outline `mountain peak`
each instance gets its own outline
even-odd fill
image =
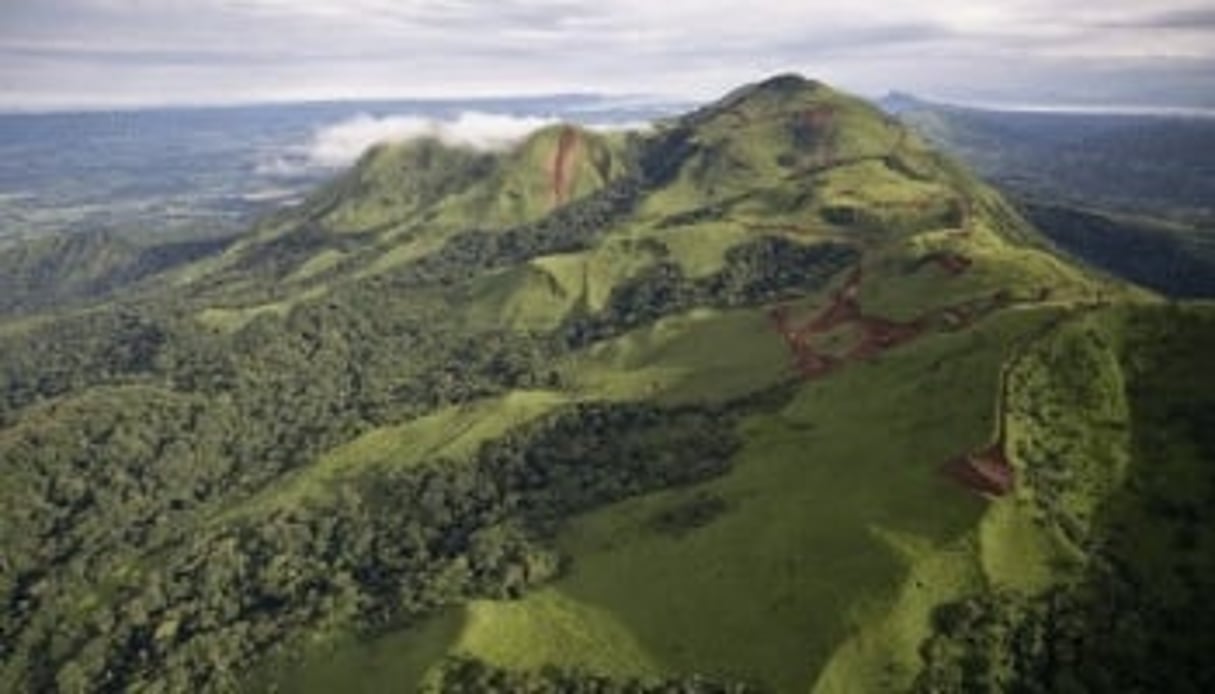
[[[877,105],[886,112],[895,115],[908,111],[922,109],[929,103],[914,94],[895,90],[888,93],[877,101]]]
[[[707,108],[709,112],[726,111],[755,102],[770,102],[780,105],[810,100],[831,92],[824,84],[795,73],[783,73],[735,89]]]
[[[821,88],[825,85],[819,81],[807,78],[797,73],[781,73],[765,79],[752,85],[755,90],[779,93],[794,93]]]

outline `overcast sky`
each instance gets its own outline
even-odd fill
[[[375,97],[423,97],[591,92],[705,98],[776,71],[798,71],[871,96],[895,89],[957,101],[1014,104],[1215,106],[1215,0],[940,0],[241,0],[0,0],[0,109]]]

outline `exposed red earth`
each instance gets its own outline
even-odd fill
[[[1005,496],[1015,488],[1015,473],[1004,452],[1003,442],[999,442],[985,449],[968,454],[947,462],[944,467],[944,472],[960,484],[968,489],[984,496],[995,497]]]
[[[1006,363],[1001,370],[998,400],[996,406],[996,430],[995,441],[987,447],[947,461],[942,468],[944,473],[970,491],[991,498],[1002,497],[1012,492],[1016,484],[1015,470],[1007,456],[1007,435],[1005,411],[1010,393],[1009,376],[1012,367]],[[997,292],[992,299],[1007,302],[1012,300],[1006,292]],[[1050,289],[1044,289],[1036,297],[1036,301],[1045,301],[1050,295]],[[1034,335],[1039,335],[1053,328],[1053,322]],[[1024,338],[1026,345],[1031,338]]]
[[[552,165],[552,188],[554,204],[558,206],[568,201],[571,191],[571,182],[572,160],[579,142],[578,132],[572,127],[564,125],[559,136],[557,146]]]
[[[1015,471],[1006,454],[1006,436],[1003,417],[1003,403],[1007,397],[1007,370],[1001,374],[1000,395],[1000,403],[997,407],[997,433],[994,444],[947,461],[942,468],[943,472],[966,489],[986,497],[997,498],[1007,495],[1015,489],[1016,479]]]
[[[788,306],[778,306],[770,312],[774,327],[789,347],[794,366],[805,379],[817,378],[849,362],[870,359],[885,351],[913,341],[934,325],[948,331],[966,327],[990,311],[1006,302],[1003,297],[971,301],[928,312],[908,321],[897,321],[864,313],[859,301],[859,294],[864,271],[858,264],[839,289],[832,294],[829,304],[800,325],[793,319]],[[814,337],[828,333],[844,326],[856,326],[861,338],[841,356],[827,354],[815,349],[810,340]]]
[[[781,336],[790,352],[794,367],[805,379],[812,379],[826,375],[842,363],[834,356],[816,351],[808,342],[806,334],[792,325],[789,308],[785,306],[778,306],[770,310],[769,315],[777,332]]]
[[[837,156],[835,138],[832,138],[836,115],[834,108],[827,106],[818,106],[803,113],[802,117],[805,125],[814,131],[821,134],[823,138],[821,161],[821,165],[828,168],[835,166],[837,162]]]
[[[927,312],[910,321],[902,322],[865,314],[859,302],[859,295],[863,277],[863,266],[857,265],[825,307],[801,324],[793,317],[789,305],[779,305],[770,310],[769,315],[774,328],[788,347],[794,368],[806,381],[821,378],[853,362],[871,359],[885,351],[913,341],[935,326],[938,330],[953,331],[964,329],[991,312],[1014,302],[1008,291],[994,291],[991,296],[967,301]],[[1002,497],[1015,488],[1015,472],[1006,456],[1002,421],[996,442],[988,447],[948,461],[943,468],[944,472],[967,489],[987,497]],[[860,339],[841,355],[830,354],[815,348],[811,339],[845,326],[854,326],[859,329]],[[970,261],[959,256],[942,256],[962,259],[947,263],[950,274],[960,274],[971,267]],[[1005,397],[1006,383],[1001,381],[1001,400]]]

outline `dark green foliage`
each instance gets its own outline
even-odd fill
[[[1215,405],[1203,370],[1215,348],[1215,321],[1196,311],[1133,311],[1127,320],[1124,369],[1131,398],[1133,463],[1121,485],[1106,500],[1091,523],[1069,525],[1071,538],[1086,548],[1090,557],[1082,576],[1033,598],[1011,592],[976,596],[937,609],[933,635],[921,648],[925,666],[915,688],[923,692],[1203,692],[1215,690],[1215,605],[1210,598],[1215,589],[1215,444]],[[1068,517],[1061,511],[1046,518]]]
[[[375,237],[369,233],[351,233],[335,234],[325,229],[316,222],[306,222],[299,227],[286,234],[252,246],[243,252],[238,262],[233,265],[229,272],[243,274],[255,271],[276,279],[281,279],[297,269],[315,255],[324,250],[350,251],[359,248]]]
[[[687,161],[701,149],[694,139],[695,132],[691,123],[685,123],[664,131],[650,140],[642,151],[639,161],[641,179],[648,188],[658,188],[673,181]]]
[[[310,462],[321,452],[372,426],[420,414],[443,404],[517,388],[551,386],[545,341],[509,332],[464,333],[427,313],[416,301],[361,295],[372,288],[356,286],[323,302],[304,305],[284,317],[265,315],[233,335],[212,334],[187,319],[165,317],[168,307],[108,308],[53,322],[8,338],[1,354],[5,432],[0,441],[4,559],[0,564],[0,590],[7,608],[0,624],[0,689],[47,691],[56,676],[76,678],[83,671],[96,686],[125,682],[154,662],[173,690],[192,689],[193,670],[170,667],[165,658],[208,662],[240,669],[213,673],[210,687],[248,669],[247,655],[278,642],[313,617],[337,614],[340,606],[316,591],[296,594],[289,615],[265,608],[275,600],[260,601],[258,561],[247,557],[268,541],[244,531],[229,537],[243,569],[205,558],[197,563],[234,574],[200,574],[183,566],[195,552],[215,549],[196,536],[208,516],[260,489],[283,472]],[[172,652],[154,638],[159,623],[182,639],[200,613],[234,596],[256,602],[228,605],[205,641]],[[135,589],[125,581],[146,562],[179,568]],[[371,525],[365,529],[374,535],[398,530]],[[328,575],[333,566],[323,563],[316,573]],[[278,547],[274,554],[287,556],[292,548]],[[270,522],[253,530],[277,528]]]
[[[595,193],[564,206],[536,223],[500,231],[470,231],[455,235],[437,252],[412,263],[391,275],[394,286],[401,287],[448,285],[466,279],[474,272],[515,264],[541,256],[584,250],[614,223],[630,212],[638,200],[641,189],[638,180],[626,177],[611,182]]]
[[[497,668],[480,661],[468,658],[451,658],[442,664],[438,678],[425,691],[435,694],[482,694],[486,692],[529,694],[756,694],[762,690],[754,685],[737,682],[728,682],[699,676],[646,680],[619,680],[584,672],[549,668],[537,671],[520,672]]]
[[[116,691],[138,684],[190,690],[228,688],[276,646],[311,628],[342,624],[370,631],[418,618],[445,604],[475,596],[510,598],[559,571],[560,561],[542,541],[566,516],[649,490],[696,481],[724,472],[736,446],[732,409],[661,409],[646,405],[580,405],[486,444],[470,464],[446,462],[354,478],[327,501],[238,520],[200,533],[183,534],[182,520],[204,504],[211,491],[229,482],[219,470],[192,467],[190,457],[165,451],[181,442],[137,440],[140,421],[156,417],[162,430],[190,430],[190,420],[203,417],[201,403],[144,400],[146,410],[113,412],[113,422],[88,421],[98,432],[75,444],[46,445],[60,433],[33,428],[25,437],[42,437],[11,450],[6,467],[43,460],[48,449],[68,462],[63,477],[45,479],[63,521],[47,517],[46,526],[16,527],[4,546],[13,550],[5,574],[17,579],[4,587],[10,610],[2,624],[9,681],[37,690],[49,688],[53,677],[77,677],[101,691]],[[155,559],[134,581],[114,580],[108,605],[80,614],[74,600],[114,572],[116,552],[156,546]],[[155,497],[116,486],[114,478],[159,490]],[[46,575],[45,565],[71,569]],[[223,432],[215,432],[214,446],[222,446]],[[64,436],[76,425],[69,419],[62,429]],[[8,508],[21,513],[29,503]]]
[[[1079,204],[1166,217],[1212,221],[1211,200],[1215,199],[1215,171],[1208,153],[1215,148],[1215,124],[1212,119],[1162,115],[1094,114],[977,110],[900,98],[895,105],[901,120],[931,141],[958,156],[982,175],[1019,194],[1054,203]]]
[[[730,210],[733,204],[747,197],[746,193],[727,200],[720,201],[690,210],[670,215],[664,218],[655,227],[659,229],[668,229],[694,225],[706,222],[722,220]]]
[[[574,316],[567,320],[563,330],[566,342],[574,348],[616,335],[664,316],[676,314],[698,306],[726,308],[760,304],[803,296],[821,289],[841,270],[855,263],[859,255],[853,247],[828,242],[806,246],[781,237],[764,237],[728,250],[724,269],[708,277],[693,280],[685,277],[680,266],[670,262],[662,262],[614,288],[604,309],[597,314]]]
[[[208,529],[205,520],[370,427],[399,422],[442,406],[523,388],[559,386],[550,364],[563,347],[561,336],[526,335],[508,331],[469,332],[447,316],[439,284],[467,281],[475,271],[585,244],[633,199],[630,183],[526,228],[458,237],[436,255],[391,274],[350,282],[283,315],[263,314],[232,334],[212,332],[191,319],[191,296],[110,305],[5,336],[0,358],[0,414],[7,429],[0,443],[0,472],[6,481],[0,590],[9,607],[0,626],[0,684],[36,690],[79,684],[110,691],[143,681],[172,689],[228,688],[270,649],[308,630],[339,623],[372,630],[472,596],[512,596],[557,570],[559,563],[538,541],[571,514],[657,488],[694,482],[723,472],[734,446],[728,414],[714,411],[662,411],[644,406],[584,406],[486,447],[471,466],[436,465],[351,485],[336,504],[294,510]],[[722,272],[665,294],[661,280],[619,290],[604,334],[698,304],[736,306],[803,294],[855,258],[851,249],[763,239],[732,251]]]
[[[173,241],[152,245],[141,245],[116,234],[103,232],[57,235],[0,249],[0,315],[31,313],[57,307],[98,301],[119,289],[139,282],[172,268],[222,251],[231,239]]]
[[[657,533],[671,535],[681,535],[711,523],[729,510],[729,505],[724,499],[714,496],[700,495],[654,514],[648,522],[649,527]]]
[[[1175,297],[1215,297],[1215,252],[1208,238],[1204,244],[1201,233],[1195,232],[1190,237],[1176,230],[1063,206],[1027,205],[1026,210],[1031,221],[1063,249],[1084,261],[1139,284]]]
[[[28,331],[0,336],[0,425],[11,421],[14,411],[40,400],[78,391],[93,385],[137,380],[149,377],[157,370],[157,358],[167,338],[167,328],[163,323],[134,310],[107,307],[35,327]]]

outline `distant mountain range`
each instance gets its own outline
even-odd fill
[[[1118,114],[983,110],[928,102],[906,94],[892,94],[881,101],[884,109],[896,115],[925,138],[963,160],[1016,199],[1035,223],[1063,248],[1101,268],[1171,295],[1215,297],[1215,155],[1215,117],[1171,114]]]
[[[1209,153],[1215,150],[1215,118],[1201,116],[1081,113],[1026,111],[993,111],[934,103],[896,93],[883,99],[882,105],[932,141],[963,158],[984,175],[1023,194],[1135,213],[1151,213],[1209,221],[1215,214],[1215,161]]]

